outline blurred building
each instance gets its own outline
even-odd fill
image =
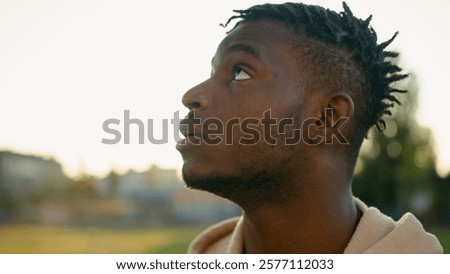
[[[56,192],[64,191],[67,186],[68,179],[66,177],[63,172],[60,164],[53,159],[47,159],[40,157],[29,155],[24,155],[6,151],[0,151],[0,190],[7,195],[13,196],[21,200],[28,200],[34,197]]]
[[[19,219],[32,219],[36,216],[38,208],[36,205],[40,203],[45,197],[49,197],[61,195],[67,191],[69,179],[64,174],[60,164],[53,159],[48,159],[31,155],[24,155],[6,151],[0,151],[0,221],[8,218],[12,216]]]

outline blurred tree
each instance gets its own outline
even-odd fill
[[[72,181],[69,194],[71,198],[97,198],[97,193],[94,184],[95,179],[94,177],[83,174],[76,179]]]
[[[437,178],[437,180],[433,181],[434,189],[434,201],[432,211],[435,214],[432,214],[432,221],[441,225],[445,225],[450,227],[450,174],[448,174],[446,178]]]
[[[15,196],[11,195],[6,189],[4,185],[5,183],[5,179],[2,173],[2,166],[3,156],[0,152],[0,224],[3,222],[8,222],[14,215],[18,213],[19,209],[19,202]]]
[[[119,183],[120,179],[118,174],[113,170],[107,175],[108,184],[109,182],[108,189],[108,197],[111,198],[117,198],[119,186]]]
[[[425,216],[430,210],[433,205],[433,198],[435,191],[433,183],[436,179],[434,147],[430,130],[419,125],[416,118],[418,88],[416,76],[412,74],[402,84],[401,89],[406,89],[409,93],[396,95],[403,105],[394,107],[392,117],[385,117],[386,123],[386,128],[382,133],[373,128],[369,131],[369,137],[363,144],[356,168],[353,183],[353,189],[355,196],[359,197],[370,205],[375,205],[395,217],[399,217],[405,211],[411,211],[420,216]]]
[[[9,222],[18,212],[20,207],[19,205],[19,201],[14,196],[8,195],[5,191],[0,188],[0,224],[3,222]]]

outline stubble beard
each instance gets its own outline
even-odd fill
[[[257,163],[250,162],[246,165],[239,166],[236,171],[231,174],[222,174],[217,172],[206,175],[198,175],[186,172],[184,168],[182,174],[187,187],[192,189],[206,191],[229,200],[237,204],[242,208],[247,208],[258,207],[269,203],[273,204],[287,199],[293,195],[283,167],[287,166],[289,162],[289,158],[277,159],[273,157],[271,160],[261,160]]]

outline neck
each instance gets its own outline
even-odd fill
[[[244,226],[245,252],[251,253],[342,253],[350,240],[357,224],[357,213],[350,187],[351,176],[347,175],[340,169],[325,173],[323,169],[309,169],[322,171],[315,174],[303,175],[294,182],[286,181],[286,185],[293,186],[289,189],[290,195],[285,195],[285,200],[274,203],[262,202],[258,204],[240,204],[244,211]]]

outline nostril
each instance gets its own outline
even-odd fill
[[[192,102],[189,104],[189,106],[192,110],[193,109],[197,109],[201,107],[201,106],[200,102],[196,101]]]
[[[189,110],[193,110],[201,108],[201,104],[199,100],[189,100],[185,99],[184,98],[183,103]]]

